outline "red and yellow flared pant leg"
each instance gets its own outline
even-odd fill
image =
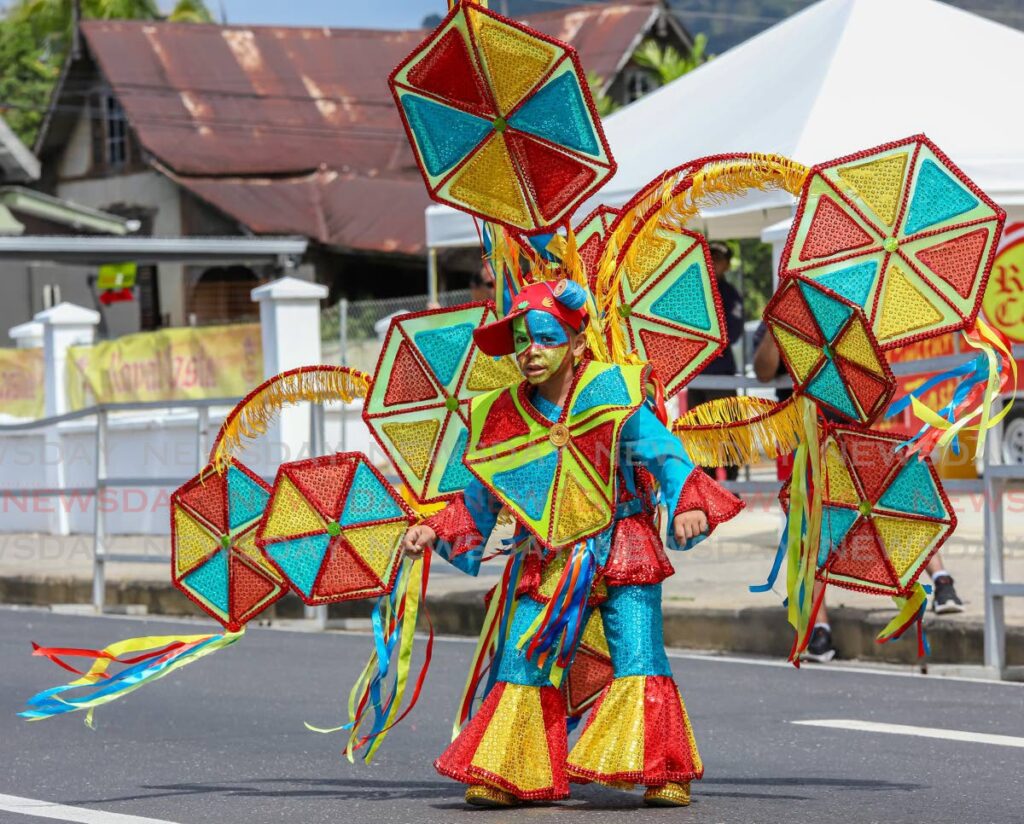
[[[661,585],[610,587],[608,600],[601,608],[615,676],[595,706],[579,739],[569,755],[566,770],[573,782],[595,782],[620,787],[631,785],[661,786],[669,782],[682,783],[703,777],[703,767],[683,700],[672,678],[662,639],[660,605]]]
[[[566,710],[562,692],[550,685],[547,674],[525,659],[523,652],[508,643],[501,662],[498,681],[472,719],[434,765],[442,775],[470,785],[486,784],[508,792],[522,800],[555,800],[568,797],[569,787],[565,767],[567,751]],[[510,638],[516,638],[529,627],[541,606],[526,596],[518,601]]]

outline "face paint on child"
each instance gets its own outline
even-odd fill
[[[545,312],[531,310],[522,316],[516,317],[513,321],[513,338],[517,362],[521,372],[531,385],[542,383],[557,373],[570,355],[569,338],[565,329],[555,317]]]

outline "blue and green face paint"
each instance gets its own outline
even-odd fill
[[[537,310],[531,310],[521,316],[514,318],[512,328],[516,359],[520,370],[529,383],[535,385],[545,382],[560,370],[570,355],[569,337],[564,326],[553,315]]]

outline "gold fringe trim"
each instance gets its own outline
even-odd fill
[[[735,396],[710,401],[696,407],[673,423],[672,429],[682,442],[691,460],[699,466],[739,466],[758,462],[764,458],[771,459],[794,452],[803,434],[800,410],[793,397],[781,403],[747,396]]]
[[[302,402],[350,401],[368,396],[372,378],[366,373],[345,367],[331,366],[316,366],[287,371],[267,380],[235,407],[225,420],[212,449],[210,460],[218,473],[223,472],[236,452],[242,447],[243,439],[254,439],[266,433],[282,408]]]
[[[602,307],[618,326],[618,321],[609,311],[618,294],[618,282],[624,269],[636,265],[637,257],[659,228],[671,231],[685,228],[699,213],[702,208],[721,204],[750,190],[784,190],[795,195],[799,193],[810,169],[785,157],[768,154],[752,154],[744,157],[708,162],[695,169],[687,166],[651,185],[648,194],[619,219],[617,228],[610,236],[598,266],[597,289]],[[629,249],[624,260],[621,254],[628,243]]]

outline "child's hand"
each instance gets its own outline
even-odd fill
[[[403,540],[402,547],[405,556],[413,560],[419,559],[426,549],[432,548],[433,544],[436,539],[436,533],[432,528],[424,524],[420,524],[410,528],[406,533]]]
[[[673,521],[673,529],[676,540],[680,545],[685,545],[689,540],[707,532],[708,528],[708,522],[705,513],[700,510],[690,510],[676,516]]]

